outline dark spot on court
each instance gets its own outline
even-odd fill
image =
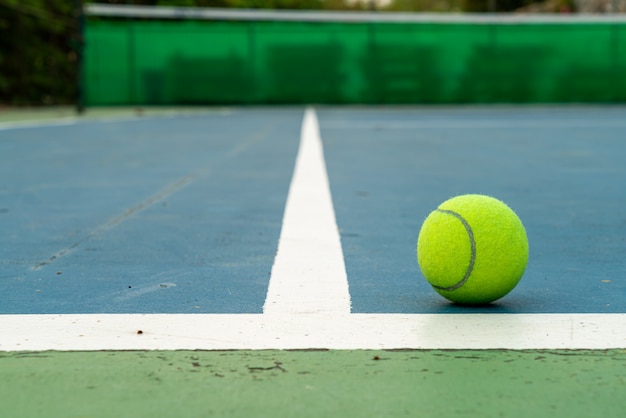
[[[143,333],[143,331],[142,330],[138,330],[136,333],[139,335],[142,335]]]
[[[47,358],[51,357],[50,355],[46,355],[41,352],[32,352],[20,353],[15,355],[15,358]]]
[[[279,370],[283,372],[287,372],[287,370],[282,367],[282,362],[277,362],[275,361],[273,366],[265,367],[248,367],[248,370],[251,372],[266,371]]]
[[[6,208],[0,208],[0,213],[7,213],[10,211]]]

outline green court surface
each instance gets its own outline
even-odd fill
[[[0,353],[0,395],[4,417],[84,418],[89,417],[209,417],[454,417],[458,416],[509,417],[622,417],[626,406],[626,377],[623,372],[626,362],[626,350],[596,351],[365,351],[140,351],[104,352],[24,352]]]

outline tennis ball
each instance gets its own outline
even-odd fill
[[[519,282],[527,265],[529,249],[527,237],[523,224],[516,214],[504,203],[492,197],[482,195],[470,194],[455,197],[444,202],[426,218],[419,233],[417,245],[417,257],[420,268],[425,278],[438,293],[451,301],[462,304],[485,304],[497,300],[510,292]]]

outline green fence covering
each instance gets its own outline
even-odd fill
[[[569,23],[528,23],[510,24],[463,22],[441,23],[415,22],[403,23],[381,22],[207,21],[159,21],[89,20],[86,29],[86,39],[84,80],[87,105],[141,105],[330,103],[335,104],[476,103],[626,102],[626,22]]]

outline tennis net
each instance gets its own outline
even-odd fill
[[[84,83],[87,105],[265,104],[280,103],[382,104],[389,103],[479,103],[626,102],[626,15],[422,14],[408,13],[291,11],[186,8],[89,4],[86,8]]]

